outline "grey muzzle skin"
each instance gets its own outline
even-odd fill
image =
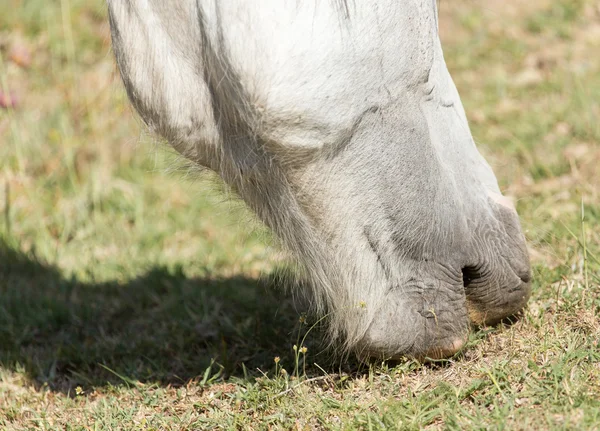
[[[488,226],[478,234],[469,265],[444,265],[431,261],[420,261],[407,271],[413,275],[402,285],[396,286],[388,291],[382,305],[356,349],[359,359],[395,360],[408,357],[424,361],[452,357],[465,346],[471,326],[495,325],[504,319],[514,320],[526,305],[531,293],[531,278],[528,254],[515,210],[490,201],[497,215],[495,229]]]
[[[195,164],[214,170],[280,239],[299,261],[315,310],[331,314],[330,340],[363,356],[388,358],[409,357],[446,357],[462,347],[471,323],[492,324],[521,310],[530,295],[529,259],[516,212],[504,203],[494,174],[475,146],[459,96],[445,64],[438,32],[436,2],[384,0],[342,3],[353,6],[341,14],[338,1],[299,2],[278,0],[210,2],[189,0],[149,1],[107,0],[114,52],[130,100],[148,127]]]

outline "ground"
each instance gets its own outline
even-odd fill
[[[533,296],[523,317],[512,325],[475,328],[465,349],[451,360],[424,365],[412,361],[367,366],[331,355],[320,342],[319,324],[301,314],[283,288],[286,260],[267,231],[207,173],[195,172],[145,132],[126,100],[111,54],[105,7],[102,1],[4,0],[0,21],[0,373],[0,430],[383,429],[600,429],[600,3],[595,0],[443,0],[439,2],[441,31],[448,66],[460,90],[476,142],[496,171],[503,191],[515,200],[527,236],[533,267]]]

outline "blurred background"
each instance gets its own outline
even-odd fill
[[[97,0],[1,0],[0,21],[0,398],[3,385],[47,387],[66,394],[78,388],[123,381],[119,376],[174,385],[203,374],[215,357],[227,375],[243,375],[242,365],[271,367],[273,354],[286,350],[295,338],[298,314],[280,288],[270,288],[282,258],[274,250],[272,238],[239,203],[221,191],[214,178],[185,169],[165,144],[148,135],[127,101],[111,52],[105,3]],[[534,316],[555,306],[550,300],[559,294],[582,305],[571,310],[573,319],[597,321],[600,244],[600,4],[595,0],[441,0],[440,29],[447,62],[462,98],[477,144],[496,172],[504,192],[515,199],[529,243],[535,278],[531,312]]]

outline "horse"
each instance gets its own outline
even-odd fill
[[[446,358],[463,348],[472,325],[489,325],[520,312],[530,297],[531,273],[526,243],[514,205],[502,195],[493,171],[476,148],[459,95],[445,62],[438,30],[436,0],[260,0],[107,0],[114,54],[129,99],[149,129],[191,162],[216,172],[278,238],[298,262],[305,292],[316,312],[328,315],[329,341],[364,358]]]

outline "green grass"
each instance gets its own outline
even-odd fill
[[[594,1],[507,1],[498,7],[468,0],[441,2],[440,20],[448,65],[461,93],[474,135],[506,193],[515,198],[530,247],[534,273],[533,296],[523,318],[512,325],[474,329],[465,350],[452,360],[426,365],[413,362],[365,365],[334,356],[323,346],[320,325],[305,317],[285,290],[285,263],[269,235],[237,201],[221,191],[210,175],[190,173],[165,146],[145,135],[122,90],[110,51],[108,27],[102,2],[11,0],[0,16],[0,92],[18,95],[19,106],[0,111],[0,430],[358,429],[600,429],[600,53],[600,45],[592,36],[600,24],[600,15]],[[18,52],[30,52],[30,61],[18,61]]]
[[[556,36],[567,39],[571,37],[572,30],[586,3],[580,0],[565,0],[553,2],[552,6],[530,16],[526,22],[526,28],[533,33],[537,33],[550,32]]]

